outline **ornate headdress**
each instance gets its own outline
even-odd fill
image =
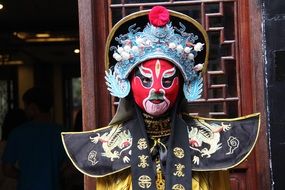
[[[124,18],[113,27],[107,39],[106,52],[106,64],[110,71],[106,71],[106,83],[111,95],[121,98],[126,97],[130,91],[130,83],[128,77],[131,71],[142,62],[155,58],[159,58],[167,60],[174,64],[180,71],[184,79],[183,91],[185,97],[189,102],[200,98],[202,90],[203,82],[200,71],[206,71],[209,48],[208,38],[206,32],[198,22],[188,16],[165,8],[160,6],[156,6],[151,10],[137,12]]]

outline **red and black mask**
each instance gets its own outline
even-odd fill
[[[177,68],[173,64],[168,61],[161,59],[153,59],[144,62],[138,66],[138,67],[131,78],[131,86],[134,99],[137,105],[144,111],[149,114],[153,116],[158,116],[163,114],[167,112],[175,103],[178,95],[180,83],[178,72]]]

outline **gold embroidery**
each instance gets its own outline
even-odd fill
[[[165,190],[165,181],[162,175],[161,167],[160,162],[160,161],[158,158],[156,161],[156,169],[157,175],[156,184],[157,190]]]
[[[149,115],[144,113],[143,115],[145,124],[146,124],[146,130],[148,135],[152,137],[160,137],[169,136],[170,134],[171,129],[170,128],[170,119],[169,117],[155,118]]]
[[[138,156],[140,160],[140,164],[138,164],[138,167],[145,168],[150,165],[147,163],[147,160],[148,156],[144,155],[140,155],[142,156]]]
[[[161,140],[159,137],[158,139],[152,138],[152,139],[154,142],[153,146],[151,147],[150,152],[152,153],[154,149],[156,146],[156,145],[160,145],[165,149],[163,150],[167,150],[167,148],[165,144],[161,142]]]
[[[132,144],[132,137],[130,131],[123,128],[122,125],[118,125],[120,126],[115,126],[111,128],[111,130],[102,134],[98,133],[95,134],[98,135],[94,137],[90,137],[91,142],[97,144],[97,143],[101,143],[103,150],[101,154],[103,156],[109,158],[112,163],[115,159],[119,159],[122,152],[126,152],[127,151],[131,148]],[[122,158],[127,161],[129,161],[130,160],[129,155]]]
[[[185,166],[179,163],[180,164],[175,164],[176,170],[176,172],[174,172],[174,175],[180,177],[184,177],[185,175],[183,171],[183,170],[185,167]]]
[[[98,162],[96,158],[97,154],[98,153],[94,150],[93,150],[89,153],[88,157],[88,161],[90,161],[92,165],[96,165]]]
[[[201,118],[196,118],[198,119],[194,119],[196,126],[191,126],[191,130],[189,127],[188,130],[188,136],[189,140],[190,148],[195,151],[199,151],[200,157],[205,157],[209,158],[220,149],[222,148],[222,143],[220,143],[221,133],[229,131],[232,128],[231,123],[226,124],[225,122],[221,122],[220,124],[216,123],[207,122],[207,121]]]
[[[145,138],[141,138],[139,139],[137,144],[139,144],[137,146],[139,150],[142,150],[147,148],[147,143]]]
[[[146,175],[143,175],[139,177],[138,182],[139,180],[138,184],[140,187],[146,189],[144,188],[149,188],[151,185],[151,178],[150,177]]]
[[[179,158],[183,158],[184,156],[184,150],[181,148],[178,147],[174,148],[173,152],[174,150],[174,155]]]
[[[174,186],[173,184],[172,190],[185,190],[184,186],[180,184],[175,184]]]
[[[239,144],[239,139],[235,137],[231,136],[230,136],[227,141],[227,143],[229,147],[229,152],[226,153],[226,155],[233,154],[235,150],[236,149],[238,148],[240,143]]]

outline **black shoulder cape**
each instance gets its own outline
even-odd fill
[[[182,127],[187,129],[188,135],[188,145],[186,142],[184,149],[190,152],[192,165],[192,170],[197,171],[207,171],[224,170],[235,167],[245,160],[252,150],[257,140],[260,124],[260,114],[254,114],[238,118],[230,119],[215,119],[209,118],[195,117],[185,114],[176,116],[182,121],[177,127]],[[62,133],[62,139],[66,152],[76,168],[86,175],[93,177],[103,177],[120,171],[130,167],[132,150],[133,146],[147,146],[144,141],[139,144],[133,144],[133,137],[132,132],[138,124],[138,120],[134,118],[127,121],[114,124],[106,127],[91,131],[83,132],[68,132]]]

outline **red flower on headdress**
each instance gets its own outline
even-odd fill
[[[169,21],[169,13],[167,9],[165,7],[161,6],[154,6],[151,10],[149,14],[148,13],[149,20],[151,24],[157,27],[162,27],[166,25]]]

